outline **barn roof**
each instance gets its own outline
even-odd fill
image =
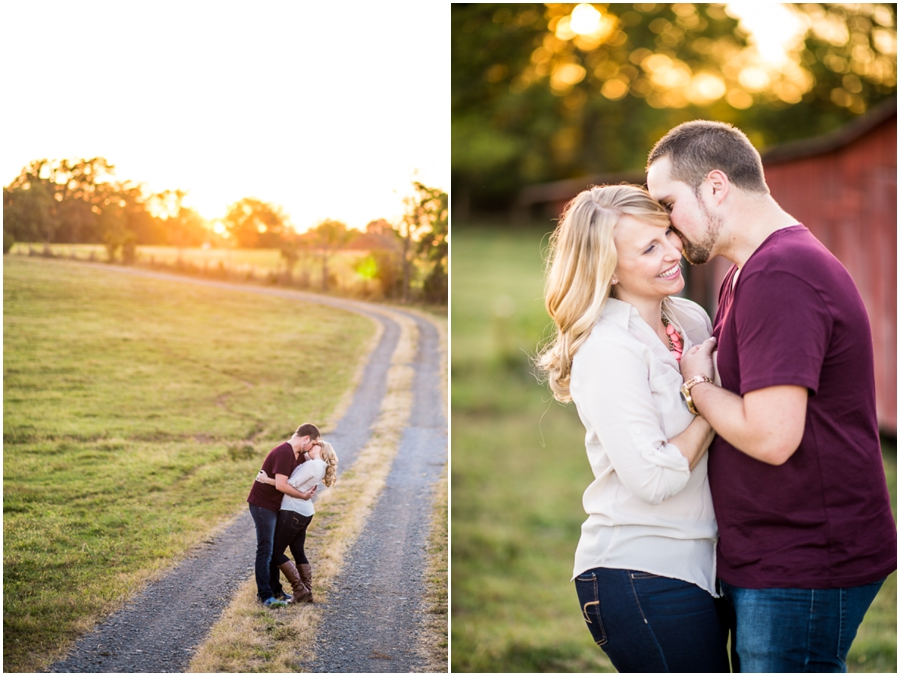
[[[835,131],[815,137],[781,144],[761,153],[764,166],[782,163],[833,152],[845,147],[892,117],[896,117],[897,107],[897,100],[895,96],[872,108],[869,112],[858,117]]]

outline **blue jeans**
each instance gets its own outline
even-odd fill
[[[709,593],[691,583],[633,570],[595,568],[579,575],[575,581],[583,616],[595,641],[606,653],[619,672],[663,672],[726,673],[730,671],[726,646],[726,631],[720,620],[715,600]]]
[[[279,513],[250,503],[249,508],[256,527],[257,541],[255,564],[255,576],[257,587],[257,595],[260,601],[264,601],[271,597],[281,595],[283,591],[280,582],[279,569],[273,560],[273,554],[274,536]]]
[[[842,673],[847,671],[846,660],[849,650],[867,610],[883,584],[883,580],[876,583],[855,587],[827,589],[747,589],[720,582],[721,589],[733,613],[732,661],[735,672],[778,673],[785,672],[804,673],[817,672]]]

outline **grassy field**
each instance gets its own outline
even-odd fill
[[[302,421],[326,422],[358,368],[359,356],[375,331],[373,323],[354,314],[278,298],[147,279],[60,260],[6,256],[4,264],[4,670],[31,671],[46,667],[57,651],[104,614],[118,607],[130,592],[162,571],[187,548],[219,527],[225,518],[243,508],[249,487],[263,457]]]
[[[584,432],[573,406],[559,406],[530,373],[529,358],[550,329],[542,301],[542,247],[553,224],[541,229],[491,230],[455,225],[453,234],[451,326],[452,498],[451,511],[452,606],[451,649],[453,671],[473,672],[614,671],[602,650],[594,645],[580,615],[571,576],[574,551],[585,516],[581,505],[582,493],[592,479],[583,444]],[[896,672],[896,575],[892,574],[864,621],[850,655],[849,669],[858,672]],[[885,448],[885,464],[896,514],[896,448]]]

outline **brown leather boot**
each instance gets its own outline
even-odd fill
[[[302,580],[299,572],[293,561],[289,560],[277,567],[284,573],[288,581],[292,585],[293,597],[292,603],[298,603],[308,601],[311,595],[309,590],[305,585]]]
[[[309,590],[310,594],[306,601],[310,603],[314,602],[313,600],[311,579],[312,577],[310,564],[300,564],[298,568],[301,579],[303,583]]]

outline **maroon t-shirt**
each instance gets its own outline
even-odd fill
[[[290,477],[294,469],[306,460],[302,452],[297,459],[289,442],[285,442],[275,448],[268,454],[263,463],[262,468],[270,478],[274,479],[276,474],[283,474]],[[247,502],[276,512],[280,510],[281,501],[284,494],[276,489],[274,485],[259,482],[254,480]]]
[[[769,465],[743,454],[718,436],[709,450],[708,475],[720,536],[717,548],[717,575],[727,583],[746,588],[835,588],[862,585],[880,580],[896,569],[897,541],[881,457],[876,412],[872,337],[865,306],[847,269],[802,225],[777,230],[749,257],[732,288],[736,267],[731,268],[723,283],[713,332],[718,342],[718,367],[724,388],[740,395],[769,386],[796,385],[808,388],[809,396],[801,445],[782,466]]]

